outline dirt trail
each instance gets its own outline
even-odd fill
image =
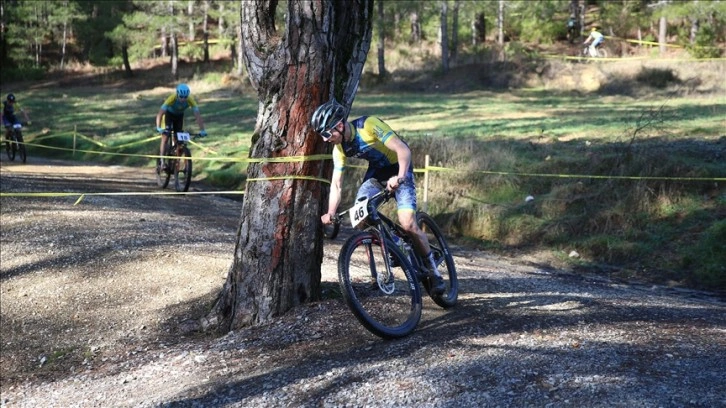
[[[603,278],[576,276],[553,268],[543,260],[501,257],[468,248],[454,248],[461,289],[460,303],[446,312],[427,299],[421,325],[409,338],[385,342],[365,332],[336,295],[336,260],[341,241],[326,242],[323,270],[325,300],[297,308],[269,325],[239,330],[222,337],[185,332],[185,321],[202,315],[220,289],[232,258],[241,202],[210,195],[87,195],[75,206],[77,197],[0,197],[0,316],[1,320],[0,407],[215,406],[494,406],[725,406],[722,378],[726,378],[726,303],[707,293],[614,282]],[[158,192],[150,169],[87,165],[30,158],[26,166],[0,159],[0,191],[5,192]]]

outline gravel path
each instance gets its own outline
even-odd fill
[[[326,242],[323,270],[325,301],[299,307],[268,325],[235,331],[220,338],[186,331],[185,322],[202,314],[221,287],[232,256],[240,202],[209,195],[177,197],[153,196],[88,196],[75,206],[76,197],[0,198],[0,310],[1,314],[0,407],[155,407],[159,406],[320,407],[711,407],[726,406],[726,302],[708,293],[611,281],[601,277],[575,275],[553,269],[535,256],[507,258],[468,248],[454,248],[461,289],[459,305],[446,312],[427,299],[420,326],[409,338],[384,342],[364,330],[338,297],[335,263],[342,239]],[[1,191],[135,191],[158,192],[149,169],[76,165],[30,159],[28,165],[0,162]]]

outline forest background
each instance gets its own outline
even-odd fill
[[[617,277],[719,290],[726,288],[726,196],[723,185],[726,153],[723,44],[726,24],[725,2],[625,0],[621,1],[382,1],[375,4],[374,38],[353,112],[381,114],[418,152],[426,152],[443,171],[433,172],[427,208],[453,239],[491,251],[547,251],[555,264]],[[35,120],[27,132],[30,154],[150,167],[147,155],[155,143],[136,143],[150,138],[151,119],[160,102],[179,80],[189,83],[202,102],[212,139],[195,149],[195,180],[236,192],[244,187],[246,161],[228,161],[247,155],[258,105],[241,62],[240,1],[0,1],[2,22],[2,93],[16,92]],[[594,25],[603,31],[611,58],[594,62],[580,57],[584,37]],[[567,32],[567,20],[574,15],[577,32]],[[419,154],[414,165],[424,168],[424,158]]]

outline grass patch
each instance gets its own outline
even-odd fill
[[[643,66],[621,68],[604,64],[583,66],[583,70],[603,69],[603,77],[622,82],[605,93],[521,88],[506,91],[472,90],[457,93],[423,92],[390,92],[390,84],[367,84],[357,96],[351,115],[378,114],[412,146],[415,168],[423,168],[426,153],[432,166],[441,167],[430,172],[427,209],[451,237],[486,248],[534,247],[558,254],[575,250],[582,255],[576,262],[578,266],[608,263],[640,272],[639,278],[661,282],[665,277],[694,286],[724,290],[723,234],[726,202],[723,182],[693,180],[726,176],[726,138],[723,133],[723,119],[726,115],[726,96],[721,92],[708,92],[703,84],[681,93],[672,91],[681,83],[691,81],[683,67]],[[31,114],[34,125],[26,129],[30,160],[36,155],[151,168],[160,143],[154,131],[154,117],[164,97],[173,90],[173,84],[117,86],[117,81],[100,81],[100,86],[71,87],[31,86],[18,97]],[[189,70],[188,82],[197,96],[210,136],[192,145],[195,178],[226,190],[244,190],[249,151],[257,113],[257,100],[238,77],[220,72]],[[435,80],[442,88],[453,89],[459,78],[411,73],[409,89],[418,89],[417,81]],[[344,203],[352,202],[363,168],[348,172]],[[706,79],[714,66],[693,63],[687,68]],[[637,92],[613,92],[617,87],[636,88]],[[423,176],[417,173],[418,190],[423,191]],[[574,84],[581,73],[570,68]],[[187,122],[187,130],[196,131],[196,123]]]

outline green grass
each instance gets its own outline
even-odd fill
[[[430,173],[428,210],[452,237],[486,248],[537,247],[562,255],[576,249],[583,257],[573,260],[561,256],[574,267],[608,263],[648,280],[719,289],[725,289],[723,265],[723,220],[726,216],[726,193],[722,182],[674,179],[726,177],[726,139],[723,132],[726,113],[726,95],[722,92],[675,92],[670,88],[635,97],[628,94],[567,92],[538,89],[515,89],[507,92],[421,93],[384,91],[386,85],[365,89],[357,95],[351,115],[378,114],[412,145],[415,167],[423,168],[425,153],[430,155],[432,164],[452,171]],[[26,140],[46,147],[31,146],[28,154],[149,167],[160,143],[154,132],[154,118],[162,101],[172,88],[130,89],[113,84],[72,88],[32,87],[17,93],[22,104],[30,110],[34,125],[26,129]],[[257,101],[253,94],[217,73],[194,74],[193,86],[210,136],[191,147],[195,162],[195,178],[228,190],[244,188],[246,162],[257,115]],[[351,202],[356,182],[349,182],[344,199]],[[196,131],[195,121],[187,118],[187,130]],[[355,180],[363,172],[354,170],[348,179]],[[75,133],[75,149],[93,151],[72,153]],[[531,203],[523,200],[529,194],[536,198]]]

